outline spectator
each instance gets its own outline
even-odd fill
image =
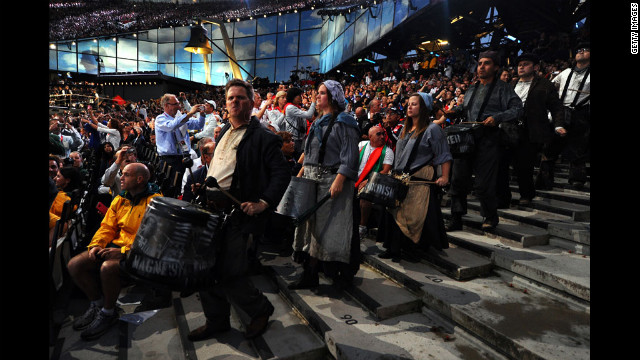
[[[82,155],[79,151],[75,151],[70,153],[70,159],[74,161],[73,162],[72,166],[76,168],[79,172],[82,179],[86,178],[89,174],[89,170],[84,167],[84,161]]]
[[[126,165],[137,162],[137,153],[135,148],[125,145],[115,153],[115,161],[105,171],[101,179],[101,186],[99,189],[99,193],[105,194],[110,193],[113,199],[121,193],[121,183],[120,179],[126,166]]]
[[[185,168],[183,164],[183,159],[189,155],[191,149],[190,140],[188,134],[188,129],[199,130],[203,128],[205,121],[205,117],[203,112],[201,112],[199,118],[191,118],[197,111],[202,111],[203,105],[198,105],[191,107],[189,111],[183,114],[179,111],[180,103],[174,94],[167,93],[162,96],[160,104],[164,112],[156,117],[155,122],[156,144],[159,157],[179,173],[184,173]],[[188,104],[187,98],[182,97],[183,100]]]
[[[116,306],[116,301],[119,295],[122,284],[122,278],[128,277],[120,269],[120,261],[125,257],[133,242],[145,211],[152,198],[159,196],[157,185],[148,182],[151,172],[141,163],[132,163],[124,167],[122,178],[122,193],[116,196],[109,208],[100,226],[88,246],[88,250],[73,257],[69,262],[68,267],[71,277],[76,284],[90,300],[90,305],[84,314],[76,319],[73,324],[73,330],[83,330],[80,337],[84,340],[91,340],[96,339],[103,335],[109,328],[117,323],[119,316]]]
[[[268,122],[273,125],[276,125],[280,130],[283,123],[284,119],[285,104],[287,104],[286,91],[278,91],[275,96],[275,100],[274,101],[275,105],[271,110],[267,110],[266,114],[268,118]]]
[[[91,119],[82,119],[82,121],[90,125],[94,129],[101,133],[107,134],[106,135],[105,141],[110,143],[116,148],[120,147],[120,143],[123,136],[123,131],[119,120],[113,118],[108,121],[107,125],[102,124],[100,121],[104,115],[104,114],[99,115],[98,117],[94,116],[93,111],[89,109],[88,113]]]
[[[214,114],[214,110],[216,110],[216,105],[215,101],[211,100],[205,100],[204,104],[205,122],[203,130],[199,132],[192,136],[190,140],[198,142],[198,150],[200,147],[199,140],[206,138],[214,138],[214,130],[222,120],[219,115]]]
[[[54,155],[49,155],[49,177],[52,179],[56,177],[58,173],[59,168],[63,167],[62,166],[62,161],[58,156]]]
[[[344,112],[345,107],[344,90],[338,82],[328,79],[319,86],[317,98],[318,106],[323,115],[314,122],[309,132],[309,139],[305,145],[303,168],[303,177],[318,180],[317,193],[317,201],[329,193],[331,197],[308,221],[297,227],[294,242],[294,250],[298,261],[303,263],[303,274],[288,288],[295,289],[312,288],[318,285],[318,272],[321,261],[325,266],[325,273],[329,273],[337,286],[343,286],[350,283],[355,272],[351,267],[354,263],[352,256],[358,256],[359,252],[352,252],[354,235],[353,206],[354,185],[357,178],[358,158],[357,146],[359,137],[357,122],[352,116]],[[359,241],[356,246],[359,250]]]
[[[215,143],[211,137],[204,137],[199,140],[197,144],[199,150],[200,148],[201,155],[195,159],[193,159],[193,165],[188,169],[184,172],[181,185],[181,193],[182,195],[189,176],[190,177],[192,173],[193,175],[199,169],[208,165],[211,159],[210,153],[205,155],[204,151],[202,150],[206,144],[210,143],[215,147]],[[209,149],[209,153],[213,149]]]
[[[394,154],[392,148],[386,145],[386,132],[380,125],[369,128],[369,140],[361,141],[358,145],[360,157],[359,158],[358,179],[355,184],[358,193],[367,183],[372,173],[378,172],[382,174],[388,174],[391,170],[394,159]],[[368,224],[373,204],[366,200],[360,199],[358,205],[354,209],[359,211],[359,227],[359,238],[362,240],[368,231]]]
[[[369,129],[374,126],[378,125],[382,125],[383,121],[383,114],[381,113],[380,102],[379,100],[374,98],[370,101],[369,105],[368,114],[368,122],[364,126],[361,133],[361,140],[368,140]]]
[[[53,240],[55,225],[60,218],[62,213],[64,203],[68,200],[71,200],[71,192],[79,188],[81,184],[80,172],[75,167],[69,166],[59,168],[59,169],[55,178],[54,179],[56,187],[58,191],[56,196],[49,210],[49,246],[51,247]],[[66,231],[66,224],[64,224],[64,229],[62,233],[63,235]]]
[[[276,124],[280,130],[286,131],[292,134],[295,144],[295,153],[302,153],[307,132],[307,121],[305,120],[314,116],[316,106],[316,102],[313,101],[306,112],[301,106],[303,90],[294,87],[287,90],[285,110],[285,115],[281,122]],[[314,89],[312,96],[314,100],[315,100],[316,94]]]
[[[481,204],[481,213],[484,218],[482,226],[482,230],[490,230],[496,227],[499,221],[497,213],[497,197],[496,186],[498,179],[498,169],[501,148],[498,139],[498,125],[502,122],[514,122],[522,113],[522,103],[520,99],[509,85],[501,81],[497,81],[496,74],[500,66],[498,54],[494,51],[485,51],[479,55],[477,73],[479,80],[471,86],[465,95],[464,110],[467,114],[467,121],[473,121],[482,122],[479,132],[476,137],[476,148],[473,154],[466,158],[459,158],[454,162],[450,188],[452,221],[447,230],[462,230],[462,215],[467,212],[466,197],[471,188],[471,174],[475,175],[474,187]],[[481,92],[485,94],[482,99],[474,96]]]
[[[201,157],[197,159],[200,164],[190,173],[185,171],[185,176],[183,179],[182,187],[183,201],[192,202],[196,197],[201,185],[204,184],[211,160],[215,144],[210,138],[204,138],[199,141],[199,147],[201,150]]]
[[[452,157],[443,129],[429,120],[433,102],[430,94],[420,92],[412,94],[409,99],[406,122],[396,148],[393,173],[409,175],[412,181],[435,181],[435,185],[443,187],[449,184]],[[424,249],[432,248],[438,251],[449,247],[442,214],[440,210],[440,198],[439,189],[426,184],[409,184],[407,195],[398,208],[388,212],[378,232],[378,237],[383,243],[386,250],[378,255],[381,258],[389,258],[397,260],[403,248],[416,245]],[[436,166],[441,165],[441,177],[437,176]]]
[[[76,129],[67,121],[59,122],[56,120],[51,120],[49,123],[49,127],[50,137],[57,137],[64,149],[64,153],[59,154],[63,159],[69,157],[71,151],[72,151],[79,147],[83,144],[82,139],[80,135]],[[71,135],[65,135],[61,133],[62,129],[67,129],[71,130]]]
[[[404,124],[399,121],[403,118],[404,112],[395,107],[389,107],[387,110],[386,115],[383,121],[383,129],[385,130],[387,138],[391,145],[391,149],[395,149],[398,139],[403,130]]]
[[[261,125],[258,118],[250,116],[254,100],[252,85],[237,78],[228,82],[226,86],[226,106],[229,111],[229,122],[222,130],[219,141],[215,147],[207,177],[211,176],[216,179],[220,188],[231,192],[241,202],[240,211],[231,212],[227,225],[219,238],[223,251],[216,264],[216,283],[206,290],[200,291],[200,297],[206,320],[206,324],[190,332],[187,338],[191,341],[203,340],[230,329],[230,301],[235,302],[251,319],[244,335],[250,339],[262,334],[268,326],[268,320],[274,310],[268,299],[252,285],[247,276],[248,262],[247,250],[253,240],[263,232],[269,211],[277,206],[286,189],[290,177],[289,170],[280,150],[281,139]],[[231,207],[218,202],[219,207],[227,210]]]

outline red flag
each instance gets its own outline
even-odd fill
[[[115,102],[119,105],[123,105],[127,102],[121,96],[117,95],[112,99]]]

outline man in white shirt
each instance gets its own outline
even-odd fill
[[[370,140],[361,141],[358,146],[360,156],[358,174],[358,180],[355,184],[358,192],[366,185],[371,174],[375,172],[379,172],[383,174],[388,174],[392,168],[394,160],[394,154],[392,149],[386,145],[386,132],[381,126],[377,125],[370,128],[368,135]],[[355,211],[360,210],[360,217],[359,234],[361,239],[365,236],[368,231],[367,226],[373,205],[372,203],[366,200],[360,199],[360,204],[359,208],[354,206]]]
[[[565,122],[569,124],[568,128],[562,127],[556,127],[555,131],[561,136],[566,137],[564,149],[565,159],[570,162],[569,179],[569,185],[578,189],[582,189],[587,179],[585,163],[589,155],[590,119],[590,43],[580,43],[575,50],[575,67],[566,69],[551,81],[557,86],[561,102],[565,108]]]

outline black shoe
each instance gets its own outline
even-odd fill
[[[95,318],[88,328],[81,333],[81,338],[87,341],[96,339],[100,337],[110,329],[114,325],[118,322],[119,316],[118,311],[114,309],[113,314],[109,315],[99,310]]]
[[[305,270],[299,279],[288,285],[288,289],[294,290],[301,289],[309,289],[317,287],[319,284],[319,280],[317,272],[312,274],[311,271]]]
[[[389,250],[385,250],[385,251],[379,254],[378,255],[379,258],[386,259],[395,259],[400,257],[400,255],[401,254],[392,252]]]
[[[485,220],[482,225],[481,227],[483,231],[487,231],[494,230],[498,224],[498,220],[494,221]]]
[[[270,305],[270,309],[265,314],[254,317],[251,322],[247,327],[244,336],[247,339],[252,339],[260,335],[262,335],[267,328],[269,323],[268,321],[270,316],[273,314],[274,310],[273,306]]]
[[[519,205],[523,206],[527,206],[531,204],[532,199],[522,198],[521,198],[518,203]]]
[[[90,303],[89,307],[84,314],[79,317],[75,319],[72,326],[74,330],[83,330],[87,328],[93,322],[97,315],[102,309],[98,306]]]
[[[445,232],[462,230],[463,226],[461,217],[454,216],[447,226],[445,226]]]
[[[148,298],[146,297],[142,299],[141,305],[137,306],[134,310],[134,312],[141,312],[171,307],[173,304],[171,293],[155,297]]]
[[[193,342],[198,341],[209,339],[220,333],[227,331],[231,329],[229,318],[227,320],[218,324],[213,324],[208,321],[202,326],[188,333],[188,340]]]

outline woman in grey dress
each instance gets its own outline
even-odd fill
[[[310,129],[304,150],[303,177],[317,181],[317,201],[329,193],[331,198],[319,208],[307,221],[297,227],[293,245],[297,261],[303,263],[304,270],[302,276],[288,287],[292,289],[312,288],[318,285],[318,272],[320,264],[324,265],[325,273],[329,267],[335,282],[350,281],[354,273],[349,267],[353,232],[353,205],[354,187],[358,169],[358,149],[359,133],[357,121],[349,114],[344,111],[346,104],[343,87],[337,82],[330,79],[319,85],[316,105],[323,115],[315,121]]]
[[[452,157],[444,132],[440,126],[432,122],[430,117],[433,107],[431,95],[421,92],[412,94],[409,98],[404,128],[397,143],[392,173],[399,175],[409,176],[408,193],[398,208],[387,210],[378,232],[378,241],[382,241],[386,251],[378,255],[381,258],[391,258],[398,262],[402,248],[418,247],[426,250],[430,247],[438,251],[449,247],[440,206],[440,187],[446,186],[449,182]],[[437,168],[441,165],[441,176],[437,177]]]

